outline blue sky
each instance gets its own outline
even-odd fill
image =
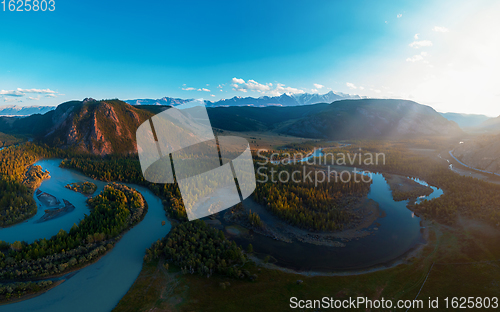
[[[216,99],[236,96],[256,96],[308,92],[326,93],[331,90],[374,97],[411,99],[443,111],[500,115],[499,69],[500,42],[496,33],[499,28],[500,3],[493,1],[234,1],[223,2],[201,1],[82,1],[56,0],[55,12],[0,12],[0,105],[56,105],[68,100],[88,97],[129,99],[170,97]]]

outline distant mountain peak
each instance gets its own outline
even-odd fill
[[[492,119],[489,117],[484,115],[472,114],[452,113],[448,112],[450,113],[440,113],[442,116],[451,121],[453,121],[457,123],[461,128],[469,128],[480,127]]]
[[[57,107],[55,106],[41,106],[35,105],[29,106],[7,105],[3,106],[0,106],[0,116],[27,116],[35,114],[43,114],[50,111],[55,109]]]
[[[168,97],[164,97],[160,99],[141,99],[127,100],[123,101],[131,105],[163,105],[174,106],[183,104],[187,102],[193,101],[193,99],[184,99]]]
[[[259,97],[249,97],[233,96],[232,98],[217,100],[219,101],[204,100],[207,107],[229,106],[253,106],[257,107],[276,106],[293,106],[308,105],[320,103],[330,103],[336,101],[347,99],[363,99],[368,97],[332,91],[329,92],[322,95],[315,93],[312,94],[308,93],[295,94],[290,92],[286,92],[277,96],[264,95]],[[174,106],[183,104],[187,102],[193,101],[193,99],[185,99],[166,97],[161,98],[163,99],[145,99],[127,100],[124,102],[134,105],[165,105]]]

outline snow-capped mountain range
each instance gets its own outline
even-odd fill
[[[292,106],[307,105],[321,103],[329,103],[340,100],[347,99],[362,99],[368,97],[331,91],[323,95],[306,93],[300,94],[289,94],[285,93],[279,96],[263,96],[258,98],[250,97],[242,97],[236,96],[229,99],[222,99],[218,101],[213,101],[205,100],[205,105],[209,107],[245,106],[263,107],[270,106]],[[194,100],[192,99],[182,99],[166,97],[160,99],[151,99],[127,100],[124,102],[134,105],[171,105],[175,106]]]
[[[256,107],[279,106],[294,106],[307,105],[321,103],[329,103],[345,99],[363,99],[367,97],[362,96],[331,91],[323,95],[306,93],[300,94],[289,94],[285,93],[279,96],[263,96],[258,98],[250,97],[242,97],[236,96],[229,99],[223,99],[216,101],[204,100],[206,107],[250,106]],[[0,116],[27,116],[35,114],[43,114],[55,109],[57,106],[26,106],[10,105],[0,106]],[[176,106],[196,100],[194,99],[184,99],[168,97],[164,97],[160,99],[140,99],[126,100],[125,102],[132,105],[161,105]]]
[[[188,102],[192,101],[194,99],[185,99],[166,97],[164,97],[160,99],[142,99],[126,100],[125,102],[132,105],[165,105],[174,106],[182,104]]]
[[[1,106],[0,104],[0,116],[27,116],[35,114],[43,114],[52,110],[56,108],[56,106],[23,106],[11,105]]]

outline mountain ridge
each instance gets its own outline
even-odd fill
[[[447,120],[431,107],[405,100],[365,99],[335,101],[329,104],[317,104],[293,106],[272,106],[262,107],[244,106],[208,107],[207,110],[212,126],[222,130],[246,132],[257,131],[316,139],[344,140],[349,139],[378,139],[409,138],[438,135],[453,136],[464,134],[455,122]],[[60,104],[56,109],[46,113],[21,118],[17,117],[0,117],[0,132],[25,135],[52,146],[67,148],[98,155],[135,153],[137,148],[135,134],[139,126],[147,119],[172,106],[156,105],[140,105],[134,106],[119,100],[102,100],[86,99],[82,101],[72,101]]]
[[[500,116],[497,116],[499,117],[489,119],[485,121],[478,126],[478,128],[483,130],[495,132],[500,131]]]
[[[312,94],[308,93],[298,94],[292,94],[284,93],[278,96],[262,96],[257,98],[253,97],[243,97],[237,96],[227,99],[223,99],[216,101],[204,100],[206,107],[213,107],[238,106],[253,106],[257,107],[276,106],[293,106],[308,105],[320,103],[329,103],[345,99],[364,99],[368,97],[351,94],[347,94],[339,92],[330,91],[330,92],[321,95],[316,93]],[[161,98],[163,99],[147,99],[125,100],[124,102],[133,105],[165,105],[174,106],[183,104],[195,100],[193,99],[185,99],[166,97]]]
[[[462,129],[476,127],[487,121],[492,118],[485,115],[477,114],[471,114],[453,113],[449,112],[447,113],[440,113],[442,116],[451,121],[455,121]]]
[[[309,138],[336,139],[409,137],[431,135],[445,135],[452,136],[464,134],[455,122],[446,119],[429,106],[422,105],[412,101],[389,99],[361,99],[336,101],[329,104],[316,104],[304,106],[284,107],[249,107],[207,108],[213,126],[220,129],[236,131],[270,131],[278,133]]]
[[[164,97],[160,99],[142,99],[126,100],[123,102],[127,103],[131,105],[165,105],[172,106],[184,104],[184,103],[192,101],[194,99],[185,99],[168,97]]]

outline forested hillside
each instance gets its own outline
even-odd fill
[[[135,133],[140,124],[153,115],[146,110],[138,109],[124,102],[117,100],[96,101],[90,98],[83,101],[74,101],[61,104],[54,110],[42,115],[38,114],[23,118],[7,119],[0,122],[0,130],[8,133],[21,134],[32,137],[36,140],[47,144],[51,146],[81,152],[88,152],[93,154],[102,155],[115,153],[126,154],[136,152]]]
[[[46,176],[42,174],[36,174],[38,168],[28,171],[29,166],[41,158],[60,157],[66,156],[65,152],[57,149],[41,146],[29,142],[17,146],[13,146],[3,150],[0,153],[0,226],[8,226],[25,220],[36,214],[37,208],[36,204],[33,198],[33,188]]]
[[[145,258],[149,261],[163,256],[167,262],[177,265],[185,273],[196,273],[202,276],[209,277],[214,274],[217,273],[236,278],[243,278],[245,276],[240,267],[245,262],[246,258],[241,249],[234,241],[232,242],[226,239],[222,231],[207,226],[206,223],[200,220],[190,222],[184,222],[177,226],[164,238],[153,244],[151,248],[147,250]]]

